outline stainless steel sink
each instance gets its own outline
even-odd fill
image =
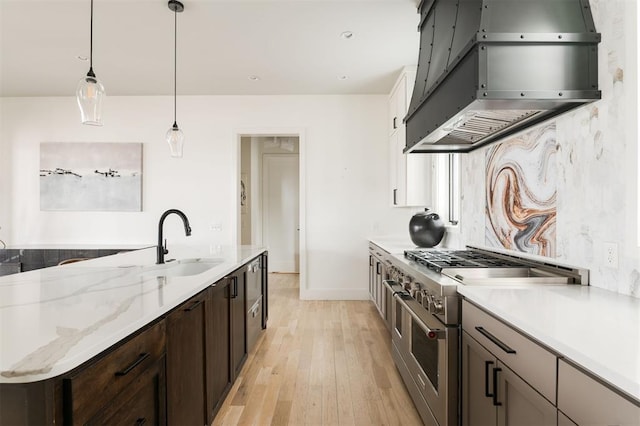
[[[467,285],[498,285],[502,284],[509,285],[538,285],[542,284],[553,285],[563,285],[573,283],[573,277],[562,276],[533,267],[523,267],[519,268],[450,268],[442,273]]]

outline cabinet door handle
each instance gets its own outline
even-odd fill
[[[392,122],[393,128],[393,129],[397,129],[397,117],[394,117]]]
[[[376,274],[379,275],[381,274],[380,263],[376,263]]]
[[[489,382],[489,367],[495,363],[492,361],[485,361],[485,396],[488,397],[494,397],[493,393],[490,392],[489,387],[490,389]]]
[[[493,405],[496,406],[500,406],[503,404],[502,403],[498,401],[498,373],[503,370],[500,368],[493,368]]]
[[[235,276],[232,277],[232,298],[236,298],[238,295],[237,277]]]
[[[140,364],[147,358],[150,356],[150,353],[141,353],[138,357],[133,363],[123,370],[119,371],[115,373],[115,376],[119,376],[118,377],[127,375],[127,374]]]
[[[137,426],[141,426],[145,424],[146,422],[146,418],[138,418],[136,421],[135,425]]]
[[[185,312],[189,312],[192,311],[198,306],[203,303],[204,300],[197,300],[199,301],[194,301],[192,305],[188,308],[184,309]]]
[[[393,189],[393,205],[397,205],[397,189]]]
[[[504,343],[492,334],[490,333],[482,327],[480,326],[476,326],[475,329],[505,352],[509,354],[516,354],[516,351]]]

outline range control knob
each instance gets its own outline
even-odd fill
[[[433,303],[433,313],[436,314],[443,314],[444,312],[444,307],[442,301],[434,298]]]

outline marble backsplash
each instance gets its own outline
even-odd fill
[[[640,298],[640,242],[638,238],[638,178],[637,83],[635,78],[637,55],[635,14],[636,2],[620,0],[590,0],[597,30],[603,35],[599,50],[599,83],[602,94],[601,100],[568,113],[556,119],[557,143],[557,221],[556,230],[557,248],[553,259],[589,269],[591,285],[634,296]],[[489,147],[462,156],[460,243],[468,244],[492,245],[485,238],[486,190],[478,190],[478,185],[486,181],[486,151]],[[612,242],[618,249],[618,266],[610,266],[606,263],[604,245]]]

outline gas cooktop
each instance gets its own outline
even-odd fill
[[[443,269],[452,268],[516,268],[523,267],[523,263],[501,258],[484,253],[470,250],[435,250],[427,249],[419,250],[408,250],[404,252],[405,257],[437,272],[442,272]]]
[[[556,264],[550,262],[530,259],[524,259],[516,255],[490,252],[486,249],[472,248],[464,250],[444,250],[424,249],[406,250],[404,254],[406,258],[436,272],[454,279],[465,284],[490,285],[501,283],[518,284],[588,284],[588,270]]]

